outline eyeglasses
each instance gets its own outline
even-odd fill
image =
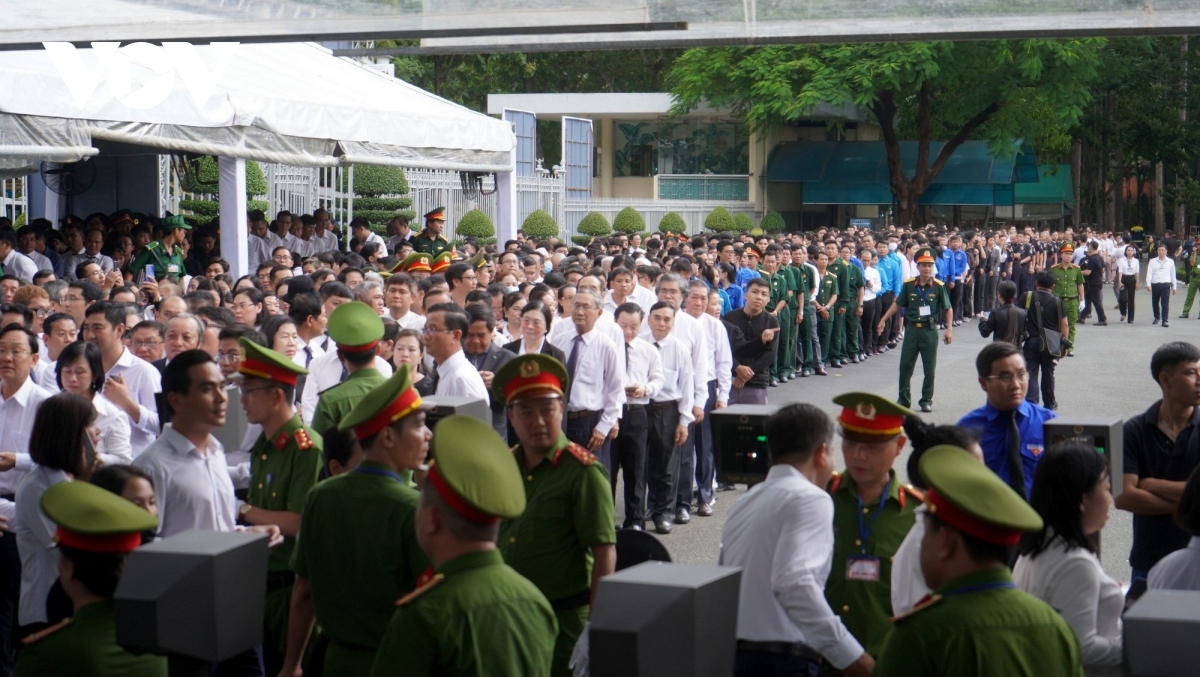
[[[159,340],[145,340],[143,341],[131,341],[131,346],[136,349],[147,348],[152,348],[164,343]]]
[[[217,352],[217,361],[224,363],[231,363],[239,361],[244,358],[241,352],[229,353]]]
[[[449,333],[454,330],[446,329],[433,328],[428,326],[422,327],[422,334],[426,335],[430,335],[438,333]]]
[[[1015,373],[1010,372],[1006,372],[996,375],[990,375],[985,378],[992,380],[996,380],[1005,385],[1011,385],[1015,382],[1027,382],[1030,374],[1026,371],[1020,371]]]
[[[29,350],[0,348],[0,359],[7,358],[18,359],[31,354]]]
[[[34,313],[37,317],[42,318],[49,316],[53,312],[49,309],[43,308],[34,309]]]

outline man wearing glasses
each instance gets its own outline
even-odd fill
[[[980,445],[983,451],[985,464],[1021,496],[1028,497],[1036,467],[1045,448],[1043,423],[1057,416],[1053,411],[1027,400],[1026,396],[1030,375],[1026,368],[1025,358],[1017,347],[1007,342],[993,342],[982,349],[975,362],[981,388],[986,394],[986,404],[968,413],[957,423],[960,427],[976,429],[981,432]]]

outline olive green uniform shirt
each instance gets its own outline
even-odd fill
[[[180,281],[185,273],[185,265],[182,247],[176,246],[170,252],[160,239],[149,243],[146,247],[129,265],[130,272],[136,275],[148,264],[155,265],[155,278],[160,281],[169,277]]]
[[[846,295],[839,298],[839,304],[843,304],[846,308],[857,308],[858,302],[858,290],[865,287],[865,279],[863,271],[853,264],[848,262],[845,264],[846,276],[845,289]]]
[[[1001,675],[1008,677],[1083,677],[1079,644],[1071,628],[1056,610],[1042,601],[1014,588],[1009,570],[1002,566],[965,575],[948,582],[935,590],[929,602],[919,604],[904,617],[896,619],[880,653],[874,673],[875,677],[910,677],[914,675],[932,675],[962,677]]]
[[[1069,299],[1079,299],[1079,286],[1084,285],[1085,279],[1079,266],[1073,264],[1067,265],[1058,264],[1050,268],[1055,277],[1054,295],[1060,298]]]
[[[134,655],[118,645],[115,638],[113,602],[109,600],[89,604],[77,610],[72,619],[26,647],[19,653],[15,667],[14,677],[49,677],[54,676],[87,677],[167,677],[167,661],[165,657],[147,654]]]
[[[363,461],[355,470],[320,482],[309,492],[303,512],[303,528],[297,536],[291,568],[310,582],[315,617],[322,633],[332,641],[325,661],[325,675],[369,675],[375,652],[394,612],[396,600],[415,589],[418,578],[430,564],[416,541],[414,520],[420,497],[398,474],[375,462]]]
[[[882,498],[860,506],[856,484],[849,474],[836,475],[829,488],[834,505],[834,547],[833,564],[825,588],[826,597],[832,610],[841,617],[843,623],[869,654],[877,656],[891,624],[892,611],[890,593],[892,559],[915,521],[914,511],[921,503],[918,497],[901,484],[893,470],[890,482]],[[878,562],[878,581],[848,580],[847,570],[852,557],[869,557]]]
[[[760,275],[770,284],[771,290],[767,311],[773,312],[781,301],[785,303],[783,310],[788,309],[789,294],[791,285],[787,276],[781,271],[774,274],[769,274],[764,270],[760,270]]]
[[[322,464],[322,437],[303,424],[299,415],[295,415],[269,440],[262,434],[251,450],[251,476],[246,503],[266,510],[302,513],[309,492],[316,483]],[[283,543],[270,551],[267,570],[272,573],[291,571],[290,564],[295,544],[295,538],[286,537]]]
[[[817,296],[817,301],[823,305],[828,305],[829,301],[835,294],[839,294],[839,284],[837,276],[835,273],[827,269],[825,274],[821,277],[820,287]]]
[[[836,292],[839,298],[839,303],[845,300],[850,291],[849,286],[849,273],[847,268],[851,266],[848,261],[844,260],[839,257],[830,262],[827,267],[827,271],[833,273],[837,278],[837,285]]]
[[[431,238],[427,230],[422,230],[422,232],[413,237],[410,241],[415,252],[422,253],[426,253],[435,256],[446,250],[454,250],[451,244],[445,237],[441,235]]]
[[[345,380],[321,392],[312,418],[311,429],[323,434],[333,427],[337,426],[350,411],[371,390],[386,380],[375,367],[369,366],[348,375]]]
[[[900,294],[896,300],[903,310],[905,322],[929,322],[933,324],[940,324],[946,311],[951,308],[949,294],[943,283],[931,277],[929,285],[919,285],[919,278],[912,278],[904,281]],[[920,308],[927,305],[931,308],[928,315],[922,316],[920,312]]]
[[[458,556],[436,568],[442,578],[396,608],[385,633],[370,674],[377,677],[391,677],[395,675],[426,675],[442,677],[546,677],[550,674],[551,658],[557,632],[555,617],[547,600],[535,586],[504,563],[498,551],[488,550]]]

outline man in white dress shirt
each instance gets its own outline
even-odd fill
[[[339,249],[337,236],[333,232],[333,222],[327,210],[323,209],[317,209],[313,214],[315,228],[312,237],[313,241],[316,242],[316,253],[320,253],[328,251],[336,251]]]
[[[625,373],[624,388],[627,402],[623,405],[619,432],[612,444],[609,476],[613,486],[614,501],[618,469],[623,473],[625,516],[622,528],[644,530],[646,515],[648,408],[651,398],[656,396],[663,387],[664,377],[661,355],[651,343],[639,337],[644,313],[642,307],[631,301],[618,306],[615,311],[616,323],[621,327],[624,339]]]
[[[32,260],[16,250],[16,234],[11,230],[0,231],[0,263],[3,267],[3,273],[7,275],[14,275],[26,284],[31,283],[34,275],[38,272],[38,267]],[[108,259],[111,271],[112,259]]]
[[[689,426],[693,421],[694,390],[693,361],[698,361],[693,355],[686,351],[680,341],[671,335],[678,312],[669,301],[660,301],[652,305],[648,314],[652,345],[660,352],[664,377],[663,386],[655,396],[650,398],[647,453],[648,463],[648,499],[650,516],[656,531],[661,534],[670,534],[672,518],[677,523],[683,524],[679,517],[687,514],[687,507],[676,504],[680,481],[680,448],[688,438]],[[689,475],[687,497],[689,505],[691,496],[691,479]]]
[[[874,662],[831,609],[822,590],[833,564],[833,502],[824,488],[834,471],[833,420],[814,405],[799,403],[785,406],[764,423],[771,466],[766,478],[732,506],[723,530],[719,564],[743,567],[740,589],[735,676],[740,677],[767,674],[818,674],[822,657],[848,677],[866,677],[874,670]]]
[[[159,434],[159,419],[155,395],[161,388],[161,374],[149,363],[133,355],[122,343],[125,326],[125,305],[102,300],[88,306],[82,329],[82,339],[100,347],[106,378],[103,394],[130,417],[130,440],[133,456],[137,457]]]
[[[408,329],[421,330],[425,323],[425,317],[413,311],[413,303],[417,290],[417,282],[407,273],[396,272],[384,281],[384,296],[387,315],[397,322],[401,329]]]
[[[685,309],[686,313],[699,322],[709,345],[714,350],[713,371],[707,383],[707,397],[702,407],[703,418],[692,430],[695,464],[695,501],[697,505],[696,515],[708,517],[713,514],[713,485],[715,477],[715,467],[710,412],[727,406],[732,380],[733,357],[727,331],[722,321],[706,312],[712,294],[719,294],[702,281],[694,280],[689,283]],[[682,493],[685,488],[690,488],[690,482],[684,482],[681,474],[679,503],[688,506],[693,498]],[[681,459],[681,473],[683,463],[685,459]]]
[[[574,301],[570,329],[561,345],[557,344],[567,355],[568,384],[565,432],[569,440],[586,448],[598,457],[605,467],[610,467],[610,442],[619,432],[618,421],[625,399],[624,382],[624,360],[618,356],[618,345],[599,329],[598,322],[601,315],[602,296],[587,286],[578,290]]]
[[[31,226],[24,226],[17,230],[17,247],[19,252],[29,258],[35,265],[38,270],[53,270],[54,266],[52,261],[47,257],[36,250],[37,239],[36,230]]]
[[[1154,317],[1154,324],[1158,323],[1161,317],[1162,327],[1168,327],[1170,297],[1177,292],[1177,283],[1175,261],[1168,256],[1166,246],[1160,243],[1157,248],[1157,258],[1152,259],[1148,262],[1146,276],[1146,289],[1152,293],[1152,309]]]
[[[354,238],[364,245],[370,243],[376,243],[380,249],[380,257],[386,257],[388,253],[387,245],[379,235],[371,231],[369,221],[364,217],[357,217],[350,223],[350,228]]]
[[[259,265],[272,260],[272,251],[274,247],[282,245],[282,241],[275,234],[271,233],[264,213],[260,210],[254,210],[248,213],[248,227],[250,232],[248,242],[248,270],[256,270]]]
[[[490,395],[482,377],[463,352],[462,341],[469,328],[469,318],[461,307],[452,303],[440,303],[428,308],[424,330],[427,352],[437,364],[435,377],[436,381],[435,396],[461,396],[481,399],[490,406]]]

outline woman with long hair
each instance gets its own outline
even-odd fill
[[[421,331],[412,329],[401,329],[397,335],[394,345],[392,357],[392,363],[397,369],[403,364],[408,364],[414,389],[423,397],[431,396],[435,390],[433,380],[425,372],[424,360],[425,354],[425,342]]]
[[[129,419],[125,412],[105,398],[101,393],[105,380],[100,349],[93,343],[79,341],[66,346],[60,354],[55,366],[55,376],[60,390],[77,394],[91,402],[96,411],[96,424],[101,433],[95,445],[97,456],[104,465],[128,464],[132,462]]]

